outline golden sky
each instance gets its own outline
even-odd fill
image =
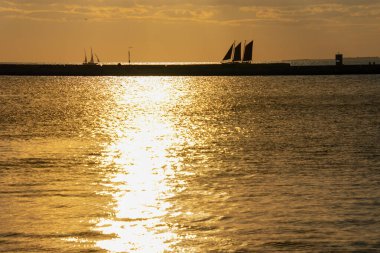
[[[172,0],[62,0],[58,1],[44,0],[0,0],[0,62],[81,62],[83,58],[83,49],[92,47],[103,62],[113,62],[128,61],[128,47],[132,47],[132,61],[197,61],[219,62],[233,41],[255,40],[254,60],[258,61],[309,58],[332,58],[338,50],[348,56],[380,56],[380,0],[194,0],[190,1]]]

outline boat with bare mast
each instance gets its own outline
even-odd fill
[[[95,56],[97,60],[97,62],[95,62],[94,57],[93,49],[91,47],[91,57],[89,61],[88,62],[86,50],[84,49],[85,58],[84,59],[83,65],[98,65],[100,62],[99,58],[95,53]]]

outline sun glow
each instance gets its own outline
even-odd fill
[[[171,245],[175,243],[177,235],[165,222],[164,218],[171,206],[168,200],[172,195],[173,190],[168,181],[174,177],[173,165],[178,169],[180,162],[167,152],[177,140],[174,126],[167,114],[166,108],[175,100],[170,94],[170,86],[160,78],[140,78],[134,81],[135,86],[129,87],[122,81],[116,93],[119,99],[117,104],[126,106],[133,109],[134,115],[125,118],[126,111],[115,111],[110,120],[116,120],[118,124],[106,124],[110,126],[117,126],[107,130],[112,132],[114,137],[111,143],[107,146],[103,163],[114,168],[114,172],[106,175],[105,184],[108,188],[107,194],[112,196],[113,213],[110,218],[101,220],[97,223],[96,230],[114,237],[113,239],[97,241],[97,246],[111,252],[162,252],[170,249]],[[142,90],[138,96],[131,97],[126,88]]]

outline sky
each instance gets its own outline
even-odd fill
[[[380,0],[194,0],[190,1],[170,0],[64,0],[57,1],[42,0],[0,0],[0,62],[82,62],[85,48],[89,54],[91,46],[102,62],[124,62],[128,60],[128,50],[130,50],[132,62],[219,62],[233,42],[254,40],[254,62],[296,59],[310,59],[333,58],[337,51],[352,57],[380,56]]]

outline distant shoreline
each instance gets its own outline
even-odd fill
[[[341,75],[380,74],[380,64],[354,65],[343,65],[339,66],[331,65],[321,65],[295,66],[288,63],[268,63],[266,64],[200,64],[182,65],[178,64],[170,65],[136,65],[138,64],[124,65],[120,64],[114,65],[89,65],[59,64],[55,65],[43,64],[0,64],[0,75],[27,76],[248,76],[261,75],[265,76],[278,75]]]
[[[306,64],[327,65],[335,65],[334,59],[330,58],[318,58],[314,59],[310,58],[306,58],[304,59],[294,59],[276,60],[258,61],[253,63],[256,64],[279,63],[289,63],[292,65]],[[346,65],[356,65],[367,64],[370,62],[375,62],[380,64],[380,56],[370,56],[366,57],[345,57],[344,61]],[[134,62],[130,65],[203,65],[218,64],[221,62]],[[82,62],[14,62],[0,62],[0,65],[82,65]],[[115,65],[119,64],[126,65],[130,64],[126,61],[122,61],[118,62],[101,62],[100,65]]]

